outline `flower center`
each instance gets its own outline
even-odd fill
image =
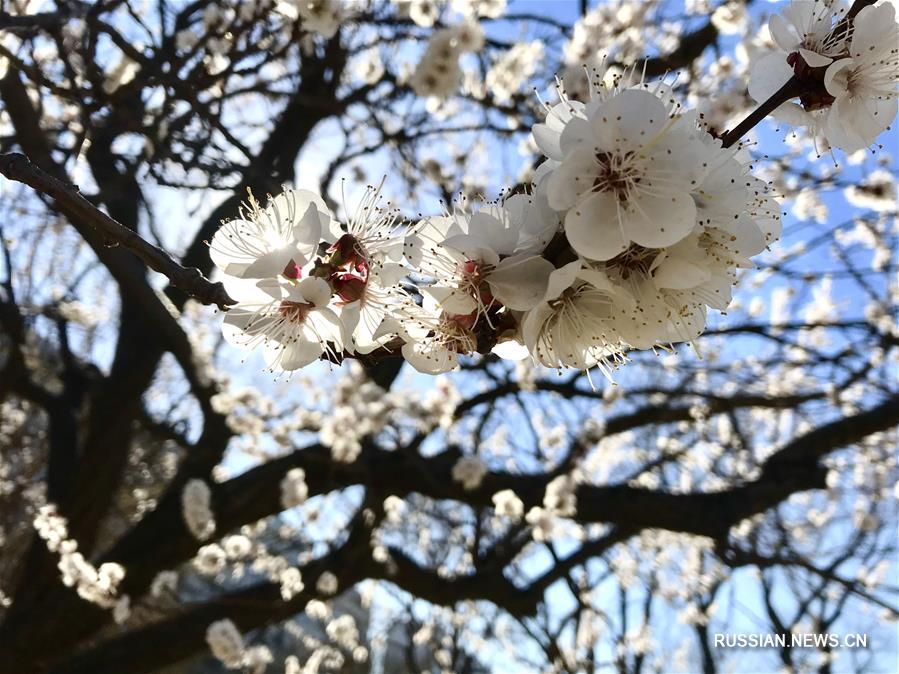
[[[315,308],[313,304],[298,302],[287,300],[283,300],[280,305],[278,310],[279,314],[289,321],[296,323],[303,323],[311,310]]]
[[[598,191],[613,193],[622,202],[627,201],[631,190],[642,179],[640,173],[632,160],[634,153],[630,152],[621,155],[605,152],[598,152],[594,155],[597,166],[597,172],[594,179],[593,188]]]
[[[633,243],[629,248],[622,253],[607,262],[608,268],[617,271],[621,278],[625,280],[629,278],[632,274],[648,275],[652,265],[659,253],[659,250],[646,248]]]
[[[353,234],[345,234],[327,250],[330,254],[326,266],[328,280],[335,292],[346,304],[361,299],[364,294],[368,282],[370,265],[368,257],[362,244]]]
[[[493,270],[493,266],[474,260],[467,260],[461,267],[463,285],[475,300],[480,300],[483,304],[487,305],[491,304],[494,300],[489,287],[486,281],[487,276]]]
[[[558,317],[558,313],[568,305],[572,303],[577,291],[574,286],[564,289],[560,296],[548,302],[549,305],[557,315],[553,317],[555,321]]]
[[[459,354],[467,354],[475,350],[477,346],[477,340],[471,330],[477,318],[476,312],[470,315],[444,315],[438,332],[439,340],[445,348]]]

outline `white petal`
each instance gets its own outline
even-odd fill
[[[699,336],[705,329],[707,312],[705,304],[698,302],[683,303],[679,302],[672,302],[672,311],[673,321],[667,325],[668,337],[666,341],[673,342],[688,342]]]
[[[288,222],[292,226],[297,225],[310,214],[309,210],[311,206],[317,211],[318,225],[318,234],[315,238],[321,237],[330,242],[335,241],[342,233],[339,228],[339,224],[331,217],[330,211],[321,196],[308,190],[298,190],[288,189],[273,199],[265,209],[275,218],[282,222]],[[309,229],[308,223],[298,231],[307,231],[312,235],[315,229]],[[307,239],[302,240],[308,243]]]
[[[626,250],[630,241],[619,218],[620,202],[613,194],[601,192],[592,195],[569,210],[565,220],[565,232],[569,242],[576,252],[588,259],[602,261],[610,259]]]
[[[223,336],[228,343],[236,347],[244,349],[253,347],[254,337],[264,334],[278,321],[279,317],[262,314],[256,308],[237,305],[227,312],[222,325]]]
[[[779,14],[773,14],[769,20],[768,28],[772,38],[777,45],[787,53],[795,51],[800,42],[793,26],[789,23]]]
[[[431,286],[422,288],[422,293],[433,299],[442,310],[452,314],[468,315],[477,310],[478,306],[477,302],[469,293],[456,288],[441,286]]]
[[[377,280],[379,284],[384,287],[392,286],[397,284],[405,277],[409,274],[409,270],[401,264],[393,263],[385,263],[370,270],[371,277]]]
[[[281,290],[273,290],[272,282],[278,283],[272,279],[264,279],[268,283],[263,283],[258,279],[237,277],[226,274],[222,276],[222,281],[228,294],[240,304],[267,304],[276,298],[280,299],[282,295]]]
[[[760,58],[753,64],[748,87],[749,95],[759,103],[766,101],[784,85],[792,76],[793,72],[792,68],[786,61],[785,55],[781,52],[771,52]]]
[[[276,370],[291,371],[304,367],[320,358],[323,352],[322,346],[318,343],[300,337],[283,345],[278,343],[272,342],[266,344],[263,350],[263,355],[268,366]]]
[[[583,266],[583,262],[580,258],[552,272],[549,277],[545,299],[548,301],[559,297],[563,291],[570,287],[574,282]]]
[[[668,257],[654,270],[653,277],[658,288],[683,289],[693,288],[700,285],[711,279],[711,273],[708,268],[685,259],[677,257]]]
[[[342,350],[349,341],[345,328],[343,324],[335,313],[331,309],[325,308],[310,312],[306,320],[307,330],[311,329],[318,338],[325,342],[332,344],[337,351]]]
[[[329,302],[332,294],[329,284],[323,279],[316,277],[308,277],[299,281],[295,286],[305,301],[312,304],[316,307],[325,307]]]
[[[896,15],[895,7],[889,2],[885,2],[875,7],[871,6],[863,8],[857,15],[854,20],[853,36],[851,46],[851,54],[856,58],[862,58],[868,55],[876,53],[881,50],[895,48]]]
[[[544,302],[525,314],[521,323],[521,328],[522,338],[528,351],[539,359],[538,341],[545,322],[553,313],[552,309],[548,303]]]
[[[469,234],[477,237],[485,242],[486,246],[500,255],[507,255],[512,253],[518,238],[518,231],[508,226],[498,218],[487,213],[481,212],[472,215],[469,226]]]
[[[518,361],[526,359],[530,354],[527,347],[514,340],[508,340],[497,343],[490,351],[502,359]]]
[[[799,53],[800,55],[810,67],[815,68],[829,65],[833,59],[829,57],[822,55],[808,49],[800,48]]]
[[[570,208],[580,196],[590,190],[595,180],[597,168],[593,148],[585,147],[574,151],[551,173],[547,187],[547,194],[549,205],[554,209],[560,211]]]
[[[544,298],[550,274],[555,270],[553,264],[542,257],[525,255],[507,258],[501,261],[494,271],[489,274],[487,281],[494,296],[505,306],[513,310],[523,311],[530,309]]]
[[[293,227],[291,233],[293,239],[296,243],[297,247],[304,252],[306,257],[312,257],[322,239],[322,214],[317,208],[315,204],[309,204],[306,212]]]
[[[828,113],[826,130],[828,141],[848,152],[854,151],[868,146],[885,130],[895,116],[897,107],[897,99],[893,98],[888,100],[872,99],[838,98],[832,105]]]
[[[362,304],[359,300],[342,305],[337,310],[338,315],[344,330],[348,334],[354,334],[359,323],[362,310]]]
[[[578,273],[578,278],[586,281],[597,290],[602,291],[615,300],[616,304],[629,307],[633,305],[633,298],[626,290],[614,284],[604,272],[590,268],[583,268]]]
[[[624,234],[632,241],[647,248],[660,248],[672,245],[687,236],[696,226],[696,208],[694,199],[688,194],[681,191],[668,194],[651,194],[643,193],[628,203],[626,212],[622,217],[624,224]]]
[[[454,370],[458,365],[456,353],[440,347],[430,348],[430,344],[423,342],[411,342],[403,345],[402,352],[404,359],[412,365],[417,371],[427,374],[437,374]]]
[[[636,90],[625,90],[607,101],[598,109],[591,120],[598,147],[609,151],[617,149],[628,151],[637,150],[651,140],[664,128],[669,119],[668,111],[662,102],[651,92]]]
[[[352,336],[352,342],[356,353],[368,353],[378,347],[391,336],[390,332],[378,332],[385,319],[385,313],[378,307],[367,304],[362,304],[357,323]]]
[[[215,265],[227,274],[247,278],[257,278],[279,275],[292,258],[300,265],[305,264],[306,259],[291,242],[283,241],[276,232],[261,228],[254,223],[242,220],[234,220],[223,224],[214,236],[210,246],[210,255]]]
[[[579,117],[573,117],[566,126],[560,137],[560,149],[564,156],[580,147],[594,145],[594,137],[591,125],[587,120]]]
[[[561,160],[563,155],[560,145],[560,132],[545,124],[537,123],[532,128],[532,132],[534,140],[538,148],[543,154],[552,159]]]
[[[848,89],[848,74],[847,70],[853,66],[853,59],[847,58],[833,62],[825,71],[824,82],[825,87],[829,94],[837,98],[843,97],[849,94]]]

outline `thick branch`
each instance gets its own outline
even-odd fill
[[[635,529],[654,528],[718,537],[742,519],[769,509],[795,492],[824,486],[816,461],[827,453],[899,424],[899,393],[870,410],[833,421],[793,440],[767,459],[759,480],[721,492],[676,494],[623,485],[600,486],[584,484],[577,489],[578,519],[581,523],[604,522]],[[414,492],[436,499],[452,500],[476,507],[491,507],[493,493],[512,488],[527,507],[540,505],[552,474],[487,473],[479,489],[468,491],[452,478],[452,469],[459,455],[449,451],[427,459],[412,453],[382,450],[368,443],[358,461],[348,464],[333,462],[328,447],[312,446],[266,463],[213,488],[214,511],[221,533],[281,511],[278,485],[287,471],[298,466],[305,470],[310,496],[356,485],[376,485],[386,495],[405,496]],[[106,557],[130,568],[124,583],[127,592],[140,593],[158,569],[171,567],[190,558],[198,544],[184,528],[178,502],[172,502],[148,515],[142,524],[123,539]]]
[[[199,269],[183,267],[164,251],[146,241],[135,232],[113,219],[82,196],[76,187],[65,183],[39,168],[20,153],[0,154],[0,173],[9,179],[28,185],[37,191],[54,199],[59,209],[72,219],[80,219],[88,223],[104,237],[108,246],[122,245],[133,253],[150,268],[166,276],[176,288],[180,289],[204,304],[214,304],[223,309],[235,303],[228,295],[222,284],[209,281]]]

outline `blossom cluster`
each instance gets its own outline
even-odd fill
[[[456,25],[436,30],[432,33],[424,53],[409,81],[410,85],[417,95],[444,98],[457,90],[462,80],[462,71],[458,60],[462,54],[479,50],[484,44],[484,30],[476,20],[467,19]]]
[[[211,505],[211,491],[209,487],[204,481],[197,479],[191,479],[185,485],[181,494],[182,516],[186,527],[197,540],[202,541],[209,539],[215,531],[215,520]]]
[[[682,109],[667,86],[593,82],[588,103],[571,100],[560,90],[561,102],[547,109],[546,120],[533,128],[534,142],[545,156],[529,192],[513,194],[475,209],[457,204],[446,214],[404,224],[397,209],[380,203],[380,189],[370,188],[346,224],[339,223],[320,196],[305,190],[287,190],[264,206],[251,197],[240,218],[224,224],[211,241],[211,258],[224,273],[224,286],[237,302],[224,319],[224,338],[240,348],[261,346],[271,370],[296,370],[324,356],[332,360],[382,349],[398,350],[419,371],[438,374],[455,368],[461,355],[494,351],[501,357],[532,360],[547,367],[600,368],[619,362],[629,348],[654,348],[695,339],[705,327],[707,308],[726,309],[738,271],[779,235],[779,210],[764,182],[750,175],[747,162],[738,148],[726,149],[700,126],[697,114]]]
[[[897,80],[899,76],[899,25],[894,4],[887,2],[863,7],[851,21],[848,17],[849,8],[844,2],[819,0],[793,0],[782,15],[773,15],[768,25],[776,48],[757,59],[754,63],[749,84],[749,92],[759,103],[767,100],[792,77],[797,78],[803,90],[798,102],[786,102],[773,113],[776,117],[794,126],[807,126],[815,135],[822,134],[830,145],[851,152],[869,147],[890,124],[897,114]]]
[[[48,550],[59,554],[60,560],[58,566],[63,584],[75,588],[78,595],[83,599],[104,608],[112,609],[115,622],[120,625],[130,617],[130,596],[118,593],[118,587],[125,576],[125,570],[119,563],[107,562],[95,567],[78,550],[78,542],[68,536],[68,521],[58,513],[55,505],[49,504],[40,507],[34,520],[33,525],[39,537],[44,540]]]
[[[247,648],[242,635],[237,626],[228,618],[215,621],[208,626],[206,632],[206,641],[213,656],[223,664],[229,670],[240,670],[254,674],[262,674],[274,660],[271,652],[267,646],[260,645]]]
[[[398,209],[380,204],[380,189],[370,188],[348,223],[341,224],[317,193],[288,190],[263,206],[252,197],[239,219],[226,223],[211,242],[212,259],[224,273],[226,290],[238,301],[225,318],[225,339],[240,347],[262,346],[271,370],[295,370],[323,357],[333,360],[380,350],[398,352],[419,371],[438,374],[455,368],[461,355],[488,352],[553,368],[599,369],[607,374],[633,349],[652,349],[694,340],[705,329],[708,309],[727,309],[740,270],[780,235],[780,212],[765,182],[751,174],[746,148],[723,142],[699,112],[684,109],[666,83],[649,85],[602,63],[586,78],[584,101],[572,99],[559,84],[559,102],[547,107],[545,120],[532,128],[533,142],[543,156],[529,188],[475,208],[463,200],[441,216],[405,223]],[[758,58],[748,90],[759,100],[768,99],[791,75],[802,83],[800,103],[782,105],[776,113],[824,132],[829,142],[849,150],[869,145],[894,117],[899,29],[891,3],[865,7],[850,19],[841,3],[794,0],[783,16],[771,17],[770,30],[779,51]],[[476,17],[491,15],[463,7],[464,22],[436,30],[411,81],[421,95],[446,96],[459,85],[459,54],[480,49],[485,37]],[[432,25],[438,4],[416,1],[402,6],[419,26]],[[335,454],[354,458],[361,446],[353,439],[348,446],[333,447]],[[507,98],[518,84],[499,78],[492,88]],[[323,441],[330,446],[328,429],[322,429]]]

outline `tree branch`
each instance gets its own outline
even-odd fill
[[[222,284],[209,281],[199,269],[183,267],[166,252],[150,243],[96,207],[81,194],[76,187],[65,183],[46,172],[31,162],[25,155],[18,153],[0,154],[0,173],[9,179],[28,185],[40,193],[53,198],[60,210],[68,216],[81,219],[97,230],[105,238],[107,246],[121,245],[133,253],[151,269],[166,276],[172,285],[205,304],[214,304],[225,310],[236,302],[228,296]]]

